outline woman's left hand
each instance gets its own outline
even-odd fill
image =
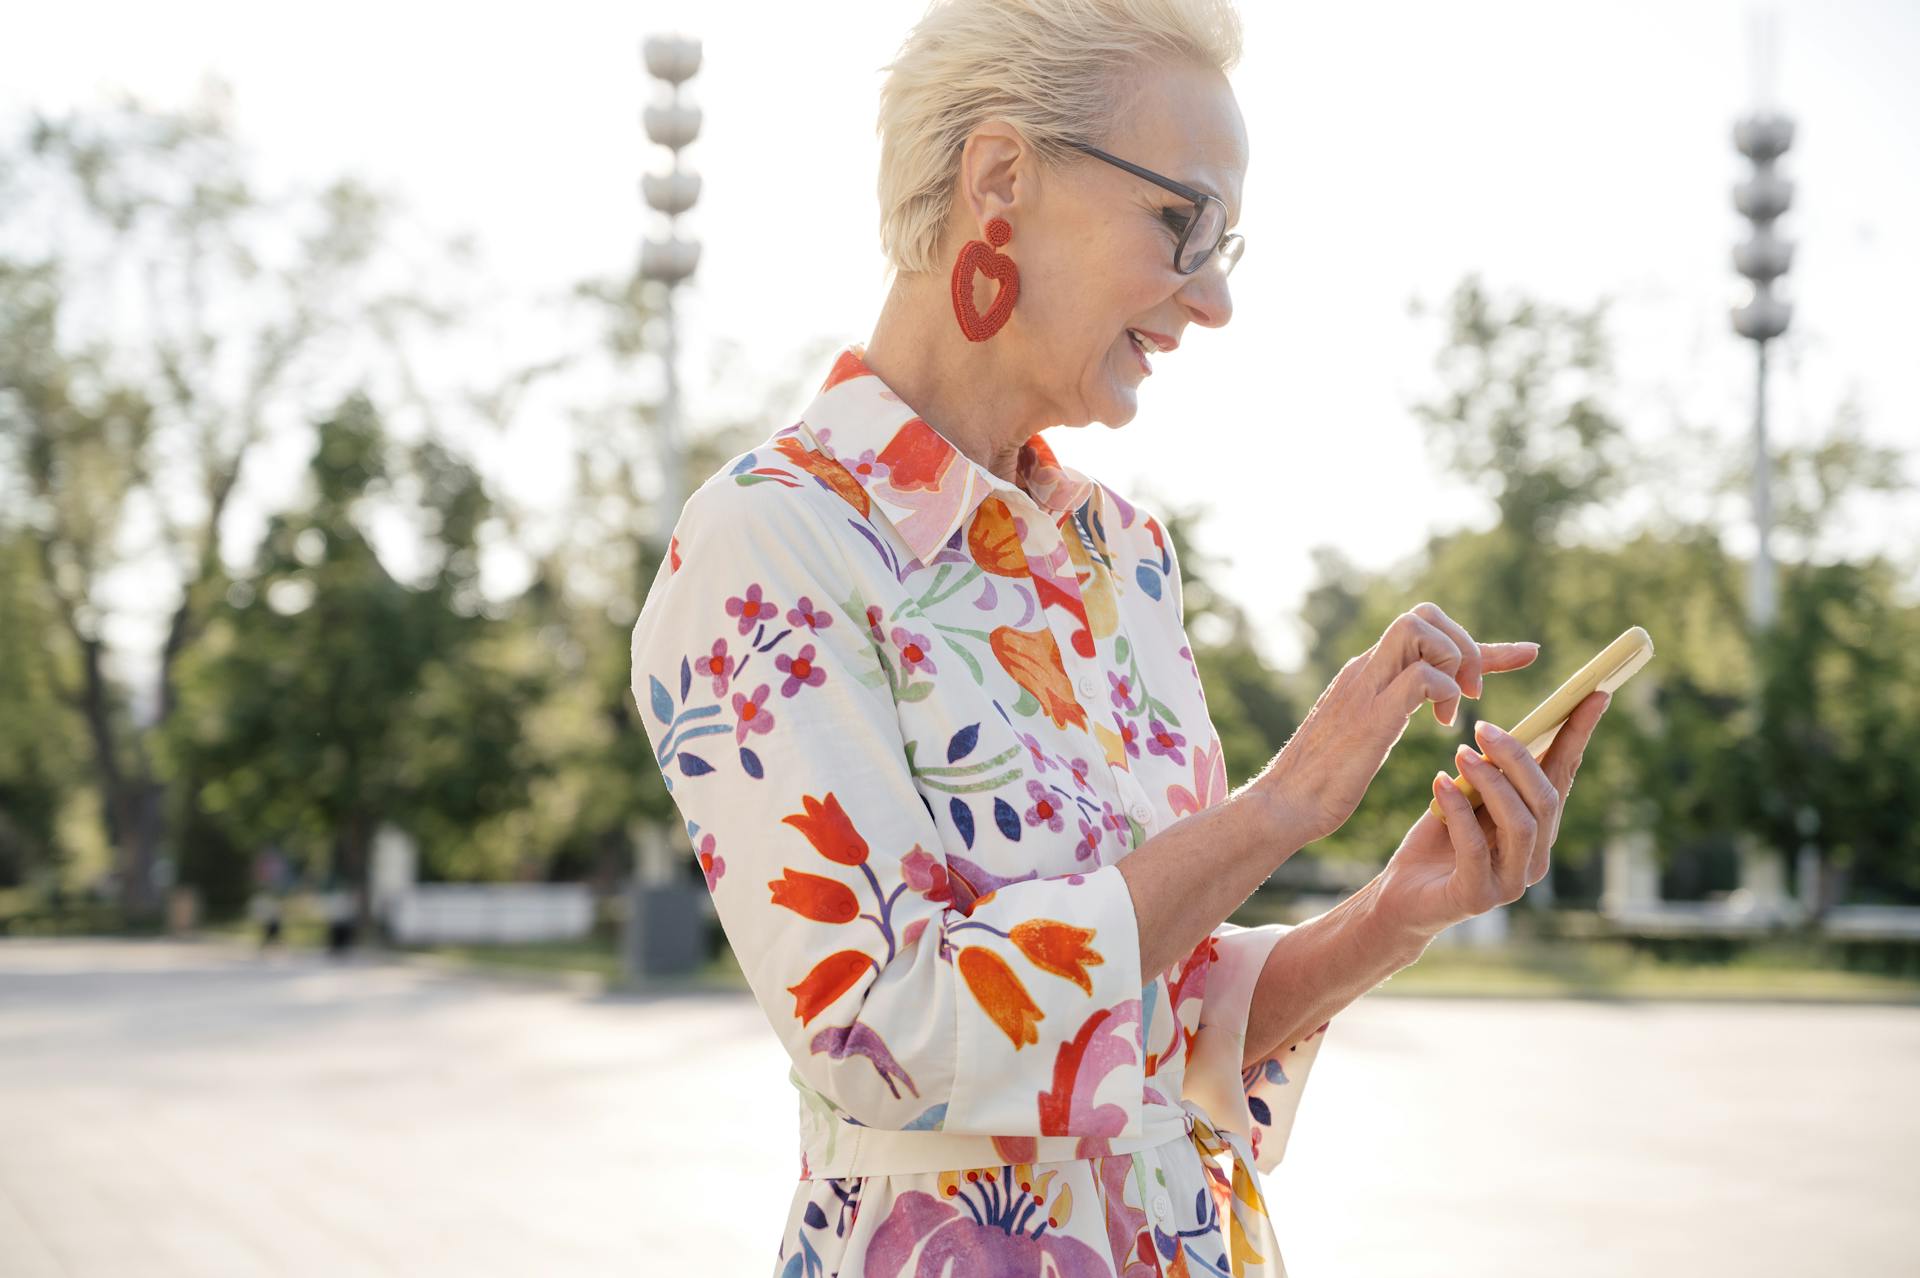
[[[1517,740],[1484,720],[1478,727],[1486,760],[1465,744],[1458,748],[1461,773],[1481,794],[1484,806],[1473,808],[1444,771],[1434,777],[1434,790],[1448,818],[1443,824],[1429,808],[1412,827],[1382,873],[1375,905],[1393,926],[1430,937],[1454,924],[1515,900],[1546,874],[1565,802],[1592,733],[1610,701],[1609,693],[1595,692],[1577,705],[1543,757],[1537,761]]]

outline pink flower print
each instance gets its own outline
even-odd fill
[[[1091,792],[1092,787],[1088,779],[1089,765],[1086,759],[1076,757],[1067,764],[1067,768],[1079,788]]]
[[[1025,818],[1029,825],[1047,825],[1054,833],[1063,830],[1064,821],[1062,811],[1053,792],[1039,781],[1029,780],[1026,787],[1035,804],[1026,811]]]
[[[1176,764],[1185,765],[1185,757],[1179,748],[1187,742],[1184,735],[1166,727],[1157,716],[1150,719],[1150,728],[1146,740],[1149,751],[1154,754],[1167,756]]]
[[[709,833],[703,836],[697,854],[698,860],[708,887],[711,892],[724,873],[725,865],[724,859],[715,854],[716,839]]]
[[[1142,757],[1136,741],[1138,731],[1135,723],[1116,712],[1113,717],[1119,732],[1126,754],[1136,758]]]
[[[937,674],[937,668],[930,656],[930,642],[925,636],[910,631],[903,627],[895,626],[892,632],[893,641],[901,652],[903,673],[911,673],[922,668],[929,674]]]
[[[946,865],[917,845],[901,859],[903,876],[908,885],[932,902],[949,903],[953,898]]]
[[[728,680],[735,667],[735,659],[727,654],[727,642],[723,637],[715,640],[710,654],[698,657],[693,663],[695,673],[711,677],[713,682],[713,694],[717,697],[726,694]]]
[[[879,461],[874,450],[868,448],[847,468],[864,486],[876,480],[885,480],[890,473],[890,466]]]
[[[1130,678],[1119,676],[1109,669],[1108,674],[1110,686],[1110,697],[1114,705],[1125,710],[1134,710],[1136,706]]]
[[[1035,772],[1043,774],[1051,767],[1057,766],[1055,762],[1031,733],[1019,733],[1016,738],[1027,748]]]
[[[803,627],[812,632],[817,632],[830,626],[833,619],[831,614],[823,610],[815,611],[810,596],[802,595],[796,607],[787,613],[788,623],[797,628]]]
[[[1128,833],[1130,829],[1129,821],[1125,814],[1109,802],[1102,800],[1102,825],[1124,835]]]
[[[1006,1165],[967,1171],[966,1180],[952,1191],[960,1206],[915,1188],[895,1197],[871,1240],[863,1271],[879,1275],[951,1275],[955,1278],[982,1278],[987,1275],[1057,1275],[1061,1278],[1095,1278],[1115,1272],[1106,1243],[1097,1249],[1061,1231],[1067,1208],[1060,1204],[1061,1217],[1052,1216],[1043,1198],[1013,1183],[996,1184]]]
[[[749,635],[755,626],[777,617],[778,605],[762,599],[762,586],[756,582],[749,586],[744,596],[729,597],[726,602],[727,615],[739,617],[739,635]]]
[[[883,618],[883,611],[879,606],[871,605],[866,609],[866,619],[870,633],[876,642],[884,642],[885,634],[882,628]]]
[[[1083,860],[1096,856],[1103,837],[1103,829],[1081,816],[1078,820],[1081,838],[1075,849],[1076,859]]]
[[[802,686],[820,686],[826,679],[825,670],[815,663],[815,646],[810,643],[803,646],[797,655],[780,654],[774,657],[776,668],[788,676],[781,689],[783,697],[792,698]]]
[[[770,693],[770,686],[762,682],[750,698],[736,691],[732,697],[732,706],[738,718],[736,729],[736,744],[743,743],[749,733],[765,733],[771,731],[774,722],[772,713],[764,708]]]

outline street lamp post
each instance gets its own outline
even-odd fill
[[[1792,317],[1792,305],[1775,292],[1792,263],[1793,245],[1775,234],[1775,222],[1791,206],[1795,185],[1777,171],[1776,162],[1791,147],[1795,123],[1770,104],[1775,24],[1771,12],[1757,13],[1755,64],[1758,91],[1756,109],[1733,126],[1733,144],[1752,164],[1751,174],[1732,188],[1734,206],[1750,223],[1749,235],[1732,249],[1733,266],[1751,285],[1748,297],[1730,311],[1734,332],[1756,344],[1753,441],[1752,500],[1757,535],[1749,582],[1749,609],[1752,635],[1757,653],[1766,651],[1776,615],[1775,568],[1771,553],[1770,457],[1766,425],[1768,343],[1786,332]],[[1792,914],[1784,894],[1784,860],[1780,850],[1766,846],[1756,832],[1748,831],[1739,841],[1742,883],[1759,914],[1773,920]],[[1767,741],[1769,663],[1760,662],[1755,694],[1755,731],[1758,740]],[[1803,900],[1799,914],[1804,918],[1811,903]]]
[[[648,73],[667,87],[663,99],[645,107],[643,121],[649,141],[667,148],[671,157],[668,172],[644,174],[640,190],[647,206],[666,217],[665,238],[643,240],[639,278],[662,284],[664,389],[656,421],[660,477],[652,563],[663,566],[686,491],[678,368],[678,334],[674,308],[675,288],[691,275],[699,261],[699,243],[679,237],[678,218],[692,207],[700,193],[700,177],[682,164],[681,151],[697,137],[701,122],[700,108],[681,99],[681,86],[699,70],[702,46],[696,38],[658,34],[643,41],[643,57]],[[697,969],[705,958],[705,921],[712,908],[704,882],[686,875],[680,849],[655,828],[639,831],[629,903],[623,966],[631,979],[683,974]]]
[[[646,204],[667,216],[667,237],[642,243],[640,277],[663,283],[664,357],[665,389],[659,417],[662,488],[658,508],[657,536],[664,551],[685,495],[677,358],[677,326],[674,311],[674,289],[695,271],[700,253],[700,243],[678,236],[678,218],[696,203],[701,187],[700,175],[682,165],[681,150],[697,137],[702,119],[699,107],[681,99],[681,86],[699,70],[702,46],[696,38],[669,35],[648,37],[644,43],[644,57],[649,73],[668,87],[666,100],[645,107],[644,126],[650,141],[668,148],[672,163],[668,173],[644,175],[641,186]]]
[[[1732,325],[1739,335],[1755,342],[1757,354],[1754,413],[1753,504],[1758,540],[1751,572],[1749,598],[1751,617],[1756,633],[1771,627],[1775,612],[1774,572],[1769,543],[1771,517],[1769,455],[1766,440],[1767,342],[1784,334],[1791,320],[1792,306],[1773,291],[1791,265],[1793,244],[1776,236],[1773,223],[1790,206],[1795,185],[1776,171],[1775,162],[1790,146],[1795,132],[1792,120],[1777,112],[1758,112],[1740,121],[1734,128],[1734,145],[1755,165],[1752,175],[1734,186],[1734,204],[1752,225],[1749,236],[1732,250],[1735,269],[1751,283],[1751,297],[1731,310]]]

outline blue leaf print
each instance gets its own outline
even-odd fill
[[[649,674],[651,708],[657,719],[663,724],[670,724],[673,716],[673,702],[667,690],[655,676]]]
[[[692,672],[689,660],[683,656],[680,673],[680,699],[684,702],[687,698],[690,688]]]
[[[713,767],[703,759],[694,755],[681,753],[678,758],[682,774],[689,777],[694,777],[704,775],[714,771]]]
[[[807,1225],[815,1229],[824,1229],[828,1223],[824,1212],[817,1203],[809,1202],[804,1213],[804,1218]]]
[[[757,463],[757,455],[751,452],[743,456],[729,473],[733,475],[739,475],[751,470]]]
[[[744,769],[748,774],[756,779],[762,779],[764,775],[763,767],[757,755],[752,749],[742,746],[739,751],[741,762]]]
[[[781,1273],[780,1278],[802,1278],[804,1261],[803,1255],[799,1252],[795,1252],[787,1261]]]
[[[1002,834],[1011,841],[1019,841],[1022,831],[1021,821],[1015,809],[1003,799],[996,797],[994,801],[994,814],[996,823]]]
[[[948,1102],[942,1102],[929,1108],[912,1120],[903,1130],[942,1130]]]
[[[1264,1099],[1256,1096],[1248,1096],[1248,1102],[1249,1110],[1253,1118],[1262,1125],[1269,1125],[1273,1121],[1270,1107]]]
[[[973,847],[975,826],[970,807],[957,796],[950,797],[950,815],[968,850]]]
[[[1207,1209],[1208,1205],[1208,1191],[1204,1186],[1196,1191],[1195,1210],[1195,1216],[1196,1220],[1203,1222],[1210,1220],[1210,1214]]]
[[[1264,1064],[1264,1074],[1267,1081],[1272,1082],[1285,1083],[1289,1082],[1277,1058],[1269,1057]]]
[[[972,751],[977,743],[979,724],[970,724],[955,733],[948,743],[946,758],[950,764],[962,758]]]
[[[1158,602],[1162,596],[1162,586],[1159,574],[1148,563],[1142,562],[1136,566],[1136,579],[1143,591]]]

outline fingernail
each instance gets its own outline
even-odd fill
[[[1463,760],[1479,760],[1479,755],[1471,747],[1465,744],[1460,744],[1456,750],[1456,758]]]
[[[1483,745],[1501,741],[1507,735],[1490,721],[1481,719],[1475,726],[1474,735]]]

